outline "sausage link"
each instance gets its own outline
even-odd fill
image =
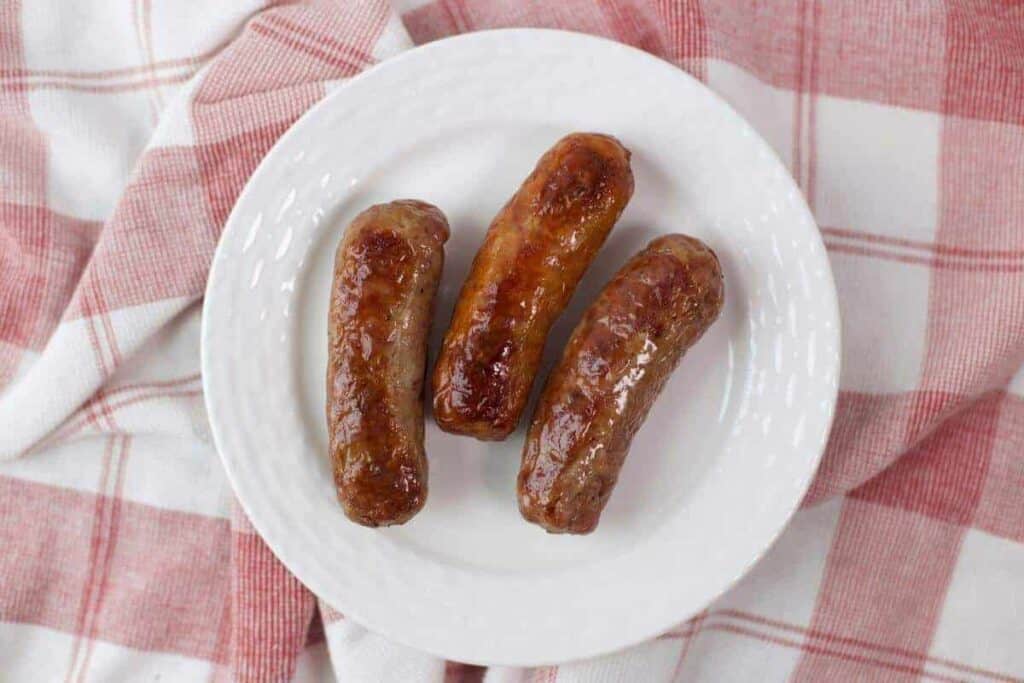
[[[457,303],[433,374],[434,416],[444,431],[474,436],[483,440],[502,440],[518,425],[540,362],[547,333],[572,296],[576,286],[633,194],[633,178],[629,163],[630,153],[613,137],[597,134],[577,133],[566,136],[545,153],[530,176],[494,219],[476,256]]]
[[[724,288],[720,265],[714,253],[697,239],[677,234],[657,238],[628,262],[605,287],[577,325],[559,363],[549,377],[527,436],[518,481],[519,508],[524,518],[552,532],[582,534],[593,531],[616,482],[633,437],[645,419],[649,409],[680,359],[718,317],[723,301]]]
[[[338,497],[349,519],[370,527],[404,523],[423,507],[427,493],[427,463],[424,451],[423,392],[427,347],[435,294],[444,262],[443,246],[449,235],[448,224],[440,209],[420,201],[402,200],[370,207],[352,221],[337,248],[328,320],[329,352],[327,376],[327,415],[330,455]]]

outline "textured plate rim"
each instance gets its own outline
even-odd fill
[[[353,84],[372,78],[379,70],[396,67],[404,61],[418,59],[435,51],[443,51],[462,43],[528,37],[546,39],[600,43],[606,48],[641,57],[650,62],[652,68],[662,68],[683,81],[689,81],[701,90],[720,107],[732,113],[737,123],[784,173],[787,180],[799,197],[798,210],[805,214],[809,225],[816,227],[817,223],[800,190],[777,153],[749,123],[723,98],[682,69],[656,56],[620,42],[584,33],[554,29],[526,28],[508,28],[464,33],[415,47],[379,63],[358,74],[330,92],[306,111],[278,138],[253,171],[239,195],[224,225],[212,262],[204,293],[200,351],[205,405],[214,443],[235,497],[254,528],[280,562],[316,595],[329,593],[305,582],[264,531],[262,523],[244,498],[238,495],[238,475],[223,448],[224,437],[218,424],[218,410],[207,382],[214,361],[210,354],[211,318],[208,308],[216,287],[220,249],[228,232],[238,220],[238,215],[253,192],[253,180],[276,162],[276,153],[302,134],[305,123],[337,99],[341,99]],[[544,666],[576,661],[623,650],[656,637],[672,626],[689,618],[727,592],[760,561],[781,535],[800,506],[820,465],[835,416],[838,383],[829,396],[826,416],[823,420],[821,444],[797,488],[802,493],[786,505],[781,524],[765,540],[739,572],[715,593],[707,596],[702,605],[689,614],[683,614],[671,622],[644,631],[637,631],[613,645],[577,650],[565,658],[542,658],[525,660],[521,658],[482,660],[464,656],[457,661],[490,666]],[[840,310],[834,276],[820,232],[815,230],[809,236],[828,284],[827,292],[819,292],[831,323],[828,334],[835,350],[831,361],[832,373],[837,379],[841,370],[842,347]],[[409,647],[443,658],[453,659],[451,654],[406,641],[383,624],[362,617],[358,609],[338,604],[346,616],[375,633]]]

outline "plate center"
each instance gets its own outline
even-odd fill
[[[526,425],[547,371],[557,360],[576,322],[614,272],[656,235],[682,230],[715,243],[709,229],[695,212],[684,226],[668,221],[679,213],[679,194],[652,160],[634,149],[632,164],[638,190],[549,336],[542,368],[535,382],[533,397],[518,431],[503,443],[486,443],[441,432],[427,411],[426,446],[430,467],[428,503],[423,511],[405,526],[375,530],[412,552],[446,564],[498,572],[552,572],[621,555],[648,537],[666,516],[675,516],[687,503],[719,456],[713,445],[722,443],[750,371],[744,337],[745,318],[738,294],[730,290],[722,316],[676,371],[634,441],[619,482],[597,530],[586,537],[554,536],[522,520],[516,507],[515,484]],[[432,333],[428,377],[462,283],[490,221],[531,170],[542,152],[573,127],[502,122],[454,131],[440,131],[407,148],[394,150],[364,178],[336,178],[332,182],[351,186],[339,202],[330,202],[331,192],[325,192],[307,266],[299,275],[294,332],[303,351],[295,367],[310,451],[305,457],[327,477],[327,438],[324,420],[326,349],[326,315],[335,247],[347,223],[368,205],[400,198],[417,198],[436,204],[447,214],[452,230]],[[722,259],[728,285],[735,288],[743,279],[726,257]],[[348,525],[338,507],[336,523]]]

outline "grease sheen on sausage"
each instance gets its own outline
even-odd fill
[[[450,234],[447,222],[440,209],[416,200],[402,200],[370,207],[352,221],[337,248],[328,322],[329,348],[327,379],[327,413],[330,455],[338,497],[349,519],[369,527],[406,522],[424,506],[427,493],[427,464],[424,449],[423,386],[429,332],[435,294],[443,266],[443,246]]]
[[[524,518],[552,532],[581,534],[593,531],[616,482],[632,439],[664,384],[688,348],[699,339],[720,314],[724,292],[721,269],[716,255],[699,240],[675,233],[656,239],[629,261],[606,286],[575,328],[559,363],[549,376],[526,440],[518,483],[519,507]]]
[[[502,440],[515,429],[525,406],[551,325],[568,303],[577,284],[632,196],[633,181],[628,152],[613,136],[577,132],[562,139],[543,155],[533,172],[493,220],[462,289],[433,374],[434,414],[439,427],[449,432],[469,435],[485,440]]]

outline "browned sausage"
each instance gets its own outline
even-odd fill
[[[521,515],[551,532],[583,534],[593,530],[617,480],[632,439],[678,361],[718,317],[723,301],[723,279],[716,255],[699,240],[676,233],[656,239],[630,260],[610,281],[576,327],[557,367],[550,374],[528,434],[517,484]]]
[[[576,286],[631,197],[634,184],[627,150],[614,138],[605,135],[578,133],[563,138],[540,159],[535,169],[494,219],[476,256],[457,303],[433,375],[434,415],[441,429],[486,440],[502,440],[516,428],[527,400],[550,327],[566,306]]]
[[[443,266],[443,246],[449,235],[448,223],[440,210],[422,201],[404,200],[369,207],[351,222],[337,249],[328,321],[329,351],[327,378],[327,415],[330,453],[338,497],[349,519],[367,526],[401,524],[423,508],[427,493],[427,465],[424,449],[423,386],[428,338],[435,294]]]

